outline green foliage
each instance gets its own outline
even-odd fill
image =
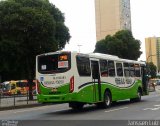
[[[56,51],[64,48],[65,44],[69,41],[70,38],[69,29],[65,26],[64,21],[65,20],[64,16],[58,8],[57,8],[47,0],[7,0],[5,1],[0,1],[0,56],[1,60],[0,65],[0,75],[2,75],[4,80],[15,79],[30,79],[35,77],[35,58],[38,54],[52,51]]]
[[[104,38],[106,39],[101,40],[96,43],[95,50],[94,52],[104,53],[107,54],[116,55],[121,58],[136,60],[139,58],[142,52],[140,50],[140,41],[133,38],[131,31],[126,30],[123,30],[119,31],[112,36],[109,35]]]
[[[147,69],[148,75],[152,78],[156,78],[157,73],[157,69],[156,65],[153,64],[153,62],[150,62],[145,65],[147,65]]]

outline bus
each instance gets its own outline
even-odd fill
[[[10,95],[8,96],[16,94],[18,95],[23,94],[21,95],[26,95],[29,90],[28,81],[26,80],[12,80],[10,81],[6,81],[2,83],[1,82],[1,87],[3,95]],[[36,88],[35,83],[36,82],[35,79],[32,87],[32,91],[33,90]]]
[[[66,51],[58,51],[56,52],[52,52],[41,54],[36,56],[36,74],[37,84],[36,88],[37,92],[37,98],[39,103],[69,103],[69,107],[73,109],[82,109],[85,104],[95,104],[101,108],[106,108],[110,106],[112,102],[115,102],[121,100],[129,99],[132,101],[140,101],[142,95],[148,95],[148,81],[146,77],[146,66],[145,62],[136,61],[132,60],[122,59],[116,56],[104,54],[96,53],[92,53],[84,54],[76,52]]]
[[[13,81],[6,81],[2,83],[1,84],[3,94],[2,92],[3,95],[8,95],[9,96],[15,94],[19,94],[19,92],[20,88],[16,88],[16,85],[17,81],[11,80]]]

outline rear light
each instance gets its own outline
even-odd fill
[[[70,93],[74,91],[74,77],[73,75],[70,79]]]
[[[40,94],[41,94],[40,87],[40,83],[37,79],[36,83],[37,93]]]

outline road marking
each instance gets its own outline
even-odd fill
[[[129,107],[124,107],[122,108],[114,109],[106,111],[104,112],[111,112],[120,110],[127,109]]]
[[[156,110],[159,110],[160,109],[160,105],[153,105],[156,107],[150,108],[146,108],[142,110],[154,110],[152,111]]]
[[[146,108],[142,110],[159,110],[160,108],[160,107],[156,107],[158,108]]]
[[[156,106],[160,106],[160,105],[153,105]]]

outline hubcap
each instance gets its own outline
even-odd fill
[[[110,104],[110,99],[108,95],[106,97],[106,105],[109,106]]]
[[[141,98],[141,94],[138,90],[138,98],[140,99]]]

